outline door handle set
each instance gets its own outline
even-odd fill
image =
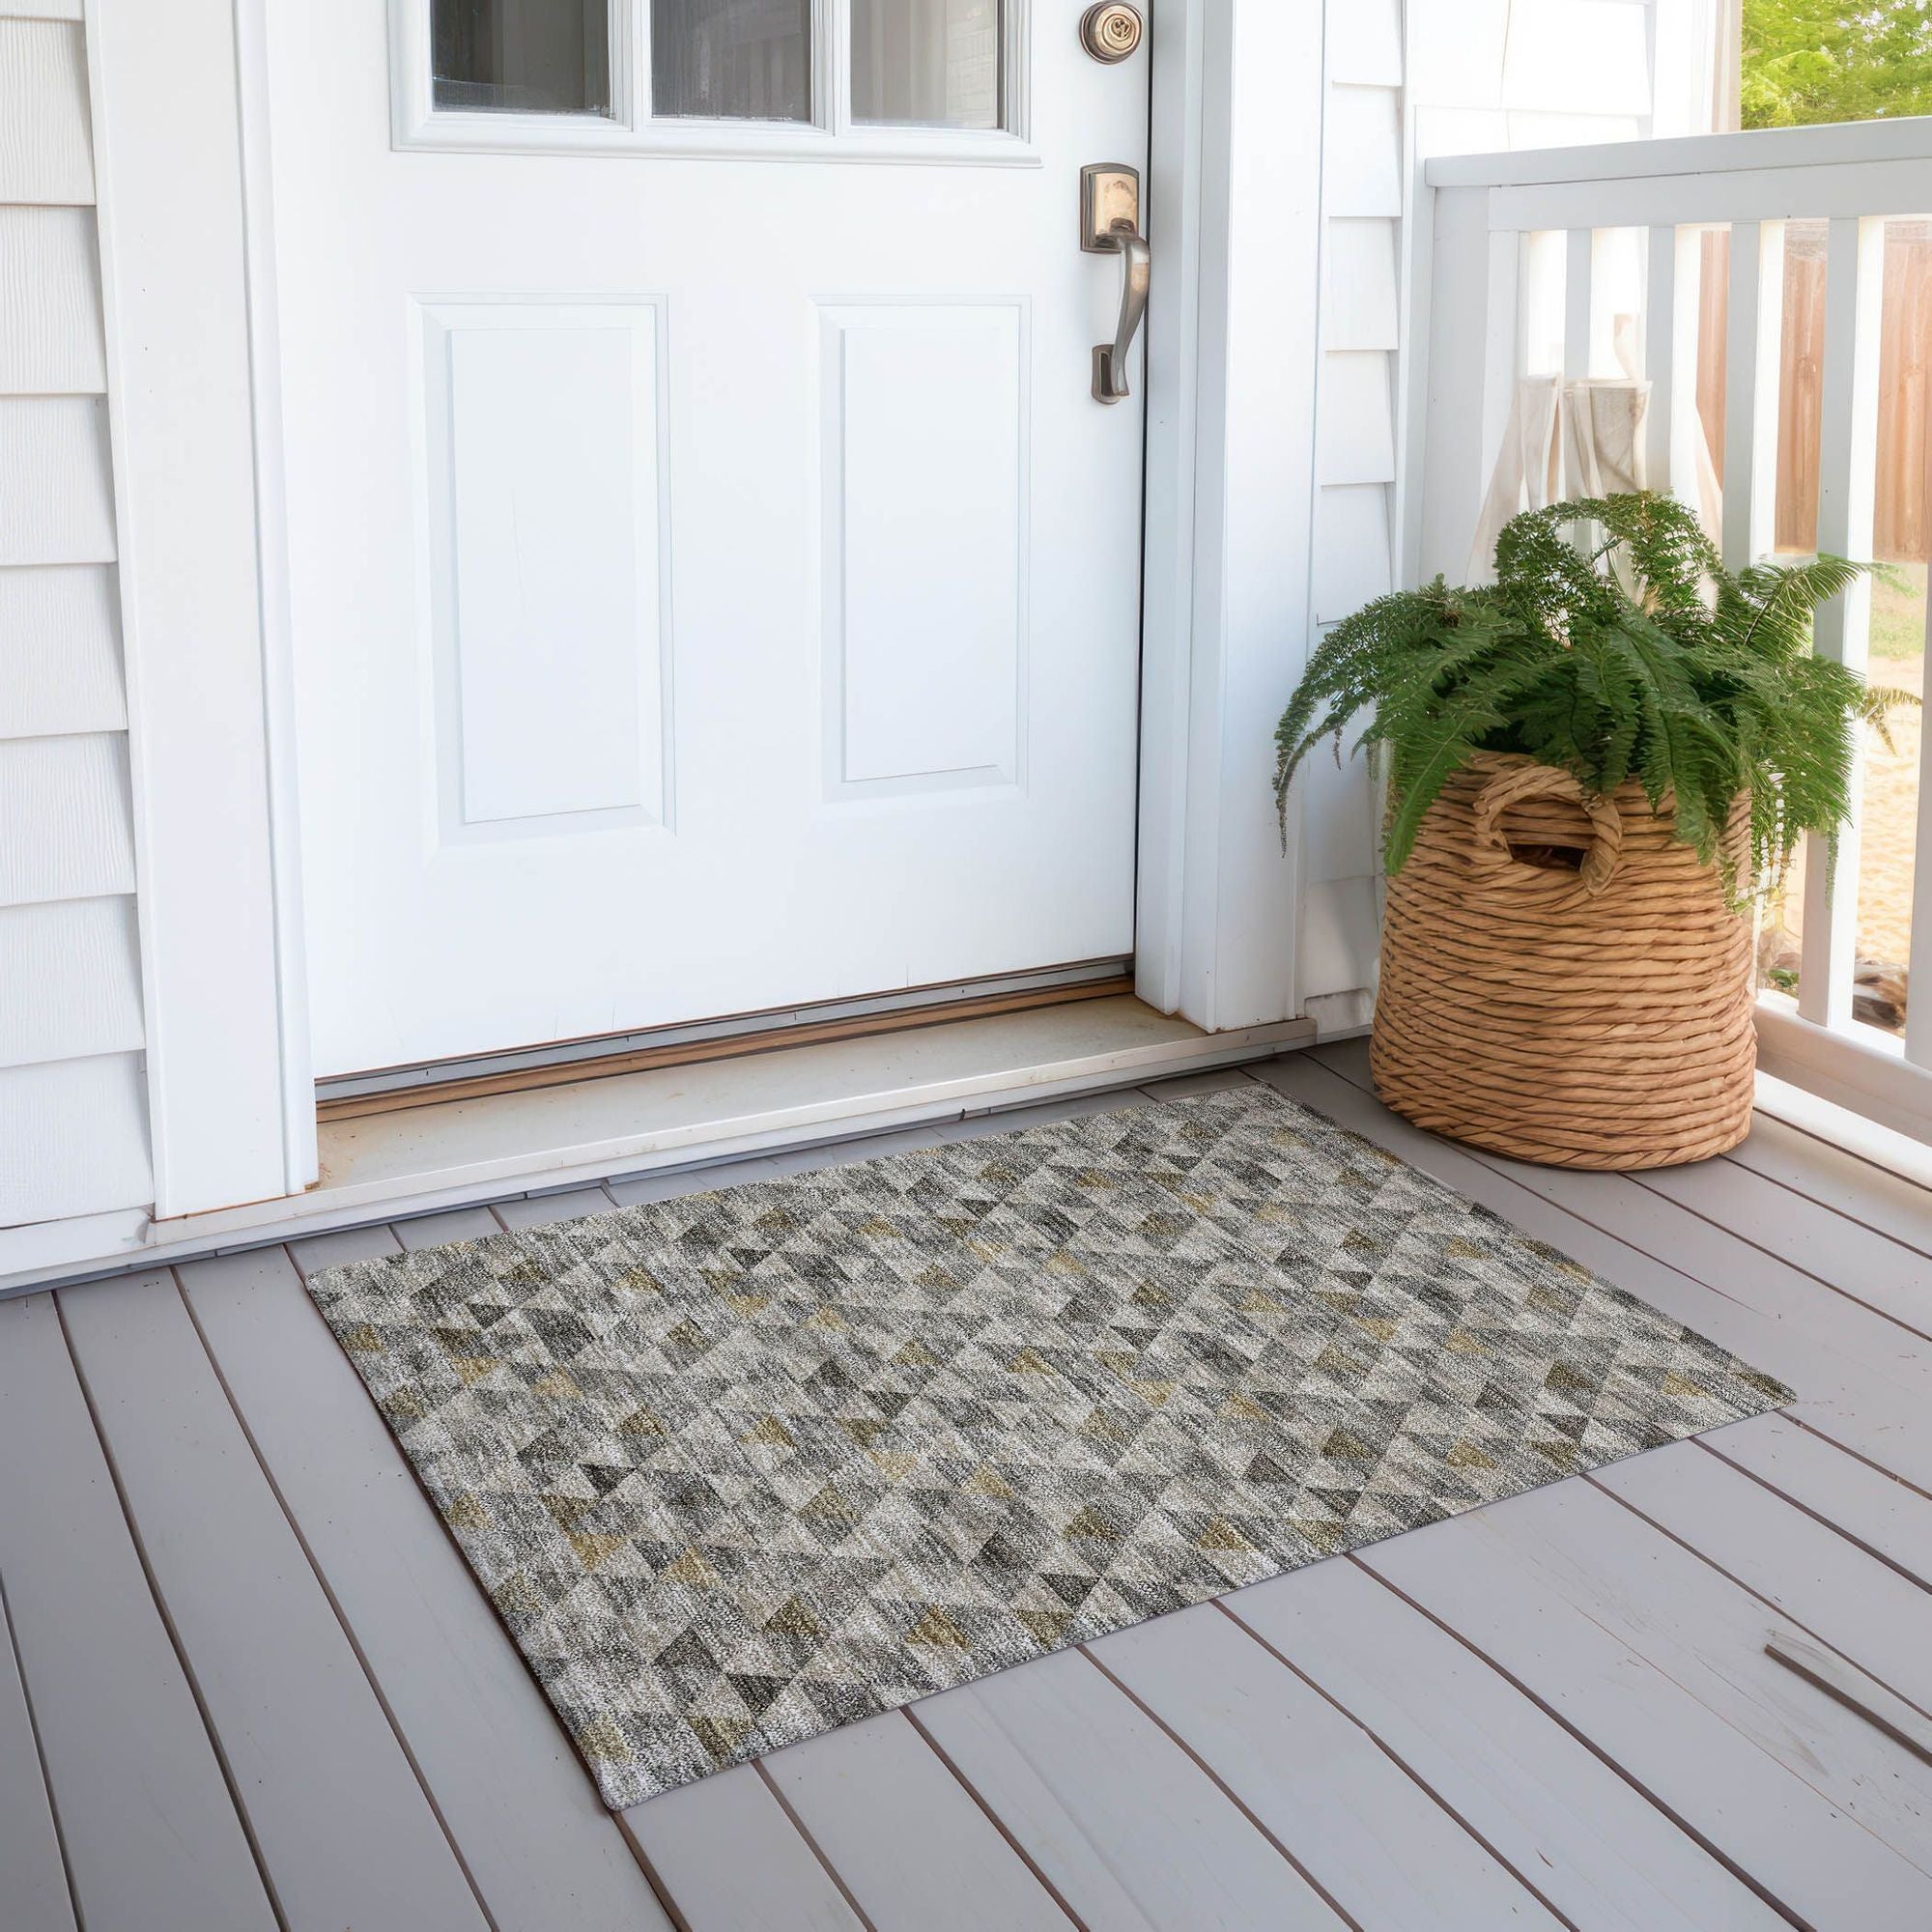
[[[1094,347],[1093,394],[1102,404],[1115,404],[1130,395],[1127,373],[1128,354],[1145,316],[1151,284],[1151,251],[1141,230],[1139,172],[1126,164],[1101,163],[1085,166],[1081,174],[1081,248],[1086,252],[1121,255],[1123,267],[1122,304],[1114,341]]]

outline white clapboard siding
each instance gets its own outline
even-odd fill
[[[113,561],[116,553],[107,422],[104,401],[89,396],[0,396],[0,566]]]
[[[0,204],[89,204],[95,199],[82,29],[72,18],[0,18]]]
[[[119,895],[0,908],[0,1062],[2,1066],[138,1050],[144,1041],[133,898]]]
[[[142,1055],[117,1054],[0,1069],[0,1226],[147,1206],[153,1199]]]
[[[1318,480],[1324,485],[1384,483],[1394,480],[1395,467],[1390,360],[1384,353],[1331,353],[1323,356],[1319,431]]]
[[[1349,4],[1329,6],[1325,17],[1326,78],[1332,83],[1391,87],[1401,86],[1403,75],[1403,0],[1349,0]]]
[[[1326,307],[1324,346],[1331,351],[1394,351],[1399,344],[1396,223],[1387,218],[1338,218],[1327,223]]]
[[[113,575],[104,565],[0,569],[0,740],[19,737],[120,730],[126,726],[126,713]]]
[[[134,889],[126,740],[116,734],[0,741],[0,906],[128,893]]]
[[[1401,150],[1398,92],[1386,87],[1337,86],[1327,89],[1323,170],[1324,211],[1328,217],[1397,216],[1402,213]]]
[[[1325,487],[1317,493],[1314,531],[1314,598],[1316,622],[1324,626],[1339,621],[1393,588],[1387,490],[1380,484]]]
[[[1407,44],[1406,76],[1409,104],[1418,108],[1500,109],[1512,0],[1406,0]]]
[[[1519,4],[1511,11],[1501,81],[1501,103],[1505,108],[1552,113],[1649,115],[1652,101],[1648,35],[1648,9],[1630,0],[1536,0],[1536,4]]]
[[[101,393],[106,385],[94,215],[84,207],[0,207],[0,395]]]

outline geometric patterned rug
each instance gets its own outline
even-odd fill
[[[1131,1108],[335,1268],[310,1277],[311,1291],[612,1807],[995,1670],[1792,1400],[1784,1387],[1360,1138],[1260,1085]]]

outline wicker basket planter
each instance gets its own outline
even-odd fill
[[[1598,1169],[1641,1169],[1705,1158],[1735,1147],[1749,1131],[1755,1055],[1751,923],[1728,904],[1718,871],[1674,838],[1634,783],[1589,803],[1569,774],[1521,758],[1482,753],[1454,776],[1428,812],[1412,855],[1389,882],[1371,1064],[1380,1098],[1416,1124],[1499,1153],[1543,1164]],[[1742,870],[1748,858],[1747,821],[1741,799],[1729,824],[1729,855]]]

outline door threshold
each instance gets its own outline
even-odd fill
[[[1131,961],[1116,960],[749,1014],[724,1019],[412,1068],[397,1068],[318,1082],[319,1122],[541,1088],[773,1050],[1132,993]]]
[[[58,1248],[44,1245],[59,1224],[14,1232],[43,1237],[33,1264],[14,1264],[0,1234],[0,1293],[168,1263],[532,1192],[692,1167],[1006,1109],[1249,1061],[1315,1042],[1316,1024],[1302,1019],[1210,1034],[1124,994],[859,1037],[829,1040],[329,1122],[320,1128],[321,1181],[306,1194],[128,1228],[127,1217],[99,1217],[92,1236],[83,1223]]]

